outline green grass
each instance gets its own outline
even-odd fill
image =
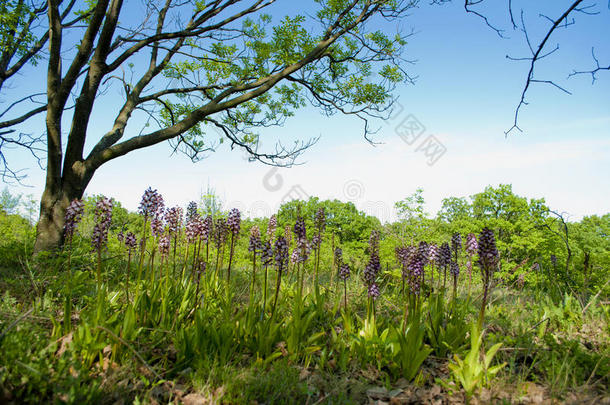
[[[358,271],[353,273],[348,285],[348,312],[342,312],[343,290],[327,263],[321,267],[322,292],[317,300],[314,294],[312,264],[308,264],[305,280],[305,299],[298,301],[295,276],[289,272],[283,279],[276,312],[272,319],[270,311],[275,285],[275,269],[269,268],[269,301],[262,315],[262,271],[258,269],[257,286],[250,300],[251,268],[243,263],[235,264],[229,289],[223,280],[215,284],[211,267],[202,277],[198,291],[187,270],[180,279],[181,258],[175,271],[145,266],[138,289],[133,266],[128,300],[125,293],[126,258],[115,248],[104,254],[102,296],[97,295],[94,257],[84,243],[75,245],[71,276],[67,270],[67,254],[43,258],[6,268],[0,273],[0,402],[27,403],[178,403],[188,397],[223,403],[266,404],[312,403],[368,403],[367,390],[372,387],[403,388],[401,395],[425,402],[434,395],[461,397],[464,392],[450,383],[452,379],[448,366],[455,353],[463,359],[469,350],[469,325],[476,320],[481,299],[481,284],[476,272],[471,300],[466,297],[466,276],[460,280],[457,301],[452,303],[452,294],[427,296],[426,288],[421,303],[423,346],[433,352],[406,382],[406,371],[400,368],[399,358],[411,358],[392,336],[402,325],[405,301],[399,273],[391,268],[380,275],[381,297],[376,303],[374,328],[367,323],[367,296]],[[598,299],[583,312],[583,305],[572,294],[554,302],[540,287],[495,286],[487,311],[482,351],[503,343],[491,365],[508,364],[491,380],[476,388],[475,395],[490,395],[498,401],[518,402],[535,388],[547,398],[602,398],[610,382],[610,347],[608,309]],[[447,344],[431,339],[432,298],[441,298],[440,317],[435,318],[453,344]],[[65,297],[71,299],[71,326],[64,323]]]

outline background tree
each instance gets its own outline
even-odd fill
[[[610,214],[606,214],[602,216],[593,215],[585,217],[579,222],[571,224],[573,238],[576,251],[576,259],[582,267],[582,271],[583,283],[585,287],[598,286],[608,282],[607,270],[610,266]]]
[[[12,195],[6,186],[0,194],[0,210],[4,211],[7,214],[17,214],[18,208],[21,202],[22,194]]]
[[[418,239],[422,237],[422,232],[426,227],[424,222],[427,216],[426,212],[424,210],[425,202],[422,188],[417,188],[415,192],[394,204],[397,214],[400,219],[401,225],[397,231],[397,236],[403,240],[403,244],[407,242],[411,244],[415,243]],[[408,234],[410,236],[410,240],[405,240]]]
[[[354,204],[350,202],[344,202],[337,200],[321,200],[316,197],[311,197],[305,201],[292,200],[281,205],[278,211],[278,219],[280,224],[291,224],[296,220],[298,210],[300,209],[301,214],[305,220],[307,229],[314,229],[314,218],[317,211],[321,208],[325,209],[326,221],[326,229],[325,233],[327,239],[335,238],[335,246],[352,244],[364,247],[368,243],[366,239],[372,230],[380,226],[380,222],[376,217],[370,216],[363,212],[358,210]]]
[[[441,208],[438,213],[438,218],[443,221],[450,223],[460,220],[465,219],[469,219],[472,215],[472,206],[470,205],[465,197],[449,197],[442,200]]]
[[[205,192],[201,192],[199,200],[199,210],[198,210],[203,217],[210,215],[212,218],[216,218],[220,215],[227,214],[222,211],[223,202],[221,198],[217,195],[215,189],[209,185],[208,185]],[[231,207],[226,207],[228,211]]]

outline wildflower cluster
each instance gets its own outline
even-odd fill
[[[284,229],[284,238],[285,238],[288,245],[289,246],[291,245],[292,241],[292,234],[290,225],[286,225]]]
[[[439,266],[444,268],[450,264],[451,258],[451,251],[448,243],[446,242],[441,245],[441,246],[438,252],[436,260]]]
[[[188,243],[193,243],[198,238],[201,233],[202,227],[200,215],[196,214],[190,217],[187,221],[185,229],[185,235]]]
[[[458,262],[454,261],[452,261],[450,265],[450,271],[452,275],[456,278],[459,276],[460,270]]]
[[[209,214],[202,222],[201,220],[200,227],[200,231],[199,233],[202,240],[207,243],[213,230],[213,220],[212,218]]]
[[[140,213],[145,216],[140,243],[152,234],[151,250],[141,249],[138,262],[135,294],[130,300],[129,275],[132,254],[138,243],[136,236],[125,227],[119,234],[119,241],[127,247],[126,279],[124,296],[128,304],[142,302],[140,293],[149,295],[152,287],[160,287],[160,299],[167,299],[164,295],[184,286],[186,281],[198,284],[192,289],[186,289],[182,301],[194,303],[191,315],[196,319],[219,306],[209,304],[219,297],[217,289],[226,288],[226,305],[240,305],[241,296],[233,293],[236,283],[231,283],[230,273],[234,252],[243,245],[234,243],[242,230],[241,213],[236,208],[219,217],[202,217],[195,202],[189,203],[183,224],[183,210],[179,207],[164,208],[163,198],[154,190],[147,188],[140,205]],[[332,251],[334,287],[321,294],[317,287],[328,279],[318,276],[318,269],[324,269],[328,257],[324,257],[320,267],[320,253],[324,247],[323,233],[326,227],[326,212],[319,208],[313,218],[313,228],[307,229],[306,221],[299,213],[292,224],[280,224],[282,232],[277,232],[278,221],[275,215],[270,218],[265,235],[256,224],[249,227],[248,254],[251,264],[251,280],[245,322],[280,328],[284,321],[274,318],[274,314],[285,314],[278,298],[287,282],[283,277],[291,271],[290,262],[295,264],[288,290],[294,291],[283,300],[295,302],[293,316],[307,316],[308,306],[316,311],[328,308],[328,296],[334,294],[341,283],[343,302],[337,302],[349,316],[348,298],[359,294],[348,294],[348,280],[357,268],[348,264],[342,248],[351,245],[343,239]],[[402,288],[404,299],[403,329],[397,331],[410,340],[406,327],[422,321],[424,312],[430,310],[430,329],[435,336],[422,337],[418,347],[430,350],[426,345],[445,344],[443,328],[455,328],[453,317],[466,314],[457,294],[458,278],[461,272],[458,252],[464,247],[470,271],[473,258],[477,253],[483,277],[484,292],[479,319],[481,325],[490,287],[490,280],[499,263],[499,254],[492,231],[484,227],[478,239],[472,232],[466,236],[463,245],[460,233],[453,234],[451,238],[438,244],[421,241],[393,249],[402,274]],[[376,310],[382,288],[392,292],[401,286],[393,285],[392,271],[381,276],[380,232],[373,229],[368,242],[367,257],[362,270],[362,279],[367,295],[367,321],[358,336],[375,335]],[[92,241],[98,252],[98,291],[103,292],[101,249],[105,246],[112,217],[112,200],[100,196],[95,205],[95,226]],[[70,238],[83,214],[83,203],[75,199],[67,209],[65,236]],[[447,273],[453,282],[453,300],[450,307],[445,305]],[[433,278],[437,268],[445,274],[435,285]],[[269,273],[277,270],[275,283],[269,280]],[[236,280],[243,281],[243,266],[239,266],[240,276]],[[271,282],[273,287],[274,295],[267,295]],[[180,284],[169,285],[179,275]],[[226,281],[218,276],[226,270]],[[209,259],[210,247],[216,261]],[[452,310],[447,317],[443,315],[446,308]],[[315,273],[315,294],[311,282]],[[173,263],[168,262],[173,247]],[[517,281],[523,284],[526,280],[522,277]],[[272,353],[272,345],[264,351]],[[313,257],[313,266],[306,262]],[[406,341],[399,345],[413,346]],[[228,254],[228,266],[224,263]],[[349,263],[361,263],[350,259]],[[205,280],[206,270],[210,278]],[[278,340],[280,335],[268,341]]]
[[[262,246],[260,230],[258,226],[257,227],[256,225],[251,228],[250,233],[250,237],[248,249],[250,252],[254,252],[255,255],[260,250]]]
[[[312,247],[306,237],[306,226],[303,217],[299,216],[296,221],[293,230],[295,235],[296,245],[296,250],[297,254],[295,255],[296,263],[302,263],[307,261],[311,252]]]
[[[84,205],[83,201],[78,199],[74,199],[70,204],[66,210],[65,218],[64,231],[64,235],[68,243],[70,243],[75,231],[78,224],[81,220],[84,212]]]
[[[348,264],[346,263],[342,263],[340,266],[339,273],[338,275],[339,279],[344,280],[348,279],[350,276],[350,268]]]
[[[163,234],[164,226],[163,222],[160,216],[156,215],[151,218],[150,226],[151,228],[151,233],[153,237],[158,237],[162,235]]]
[[[371,285],[370,283],[367,289],[368,296],[374,300],[376,300],[380,295],[380,291],[378,286],[376,283],[372,283]]]
[[[402,276],[405,280],[408,276],[407,268],[411,254],[409,247],[402,246],[395,248],[395,255],[399,264],[402,266]]]
[[[479,264],[483,280],[483,297],[478,322],[479,331],[482,328],[485,310],[492,276],[497,267],[500,257],[496,245],[494,234],[489,228],[484,227],[479,236],[478,247]]]
[[[425,262],[424,262],[426,255],[421,253],[420,249],[416,250],[414,249],[413,253],[410,257],[410,259],[407,267],[408,271],[410,288],[413,294],[418,295],[420,291],[421,283]]]
[[[309,242],[306,238],[301,238],[297,239],[297,246],[295,250],[297,252],[296,261],[298,263],[302,263],[307,261],[310,255],[312,248],[311,244]]]
[[[100,196],[96,204],[95,213],[95,223],[92,238],[92,244],[95,250],[101,251],[102,248],[106,245],[108,237],[108,232],[111,224],[113,203],[111,199],[103,196]]]
[[[162,196],[158,193],[156,189],[154,191],[150,186],[144,193],[143,197],[139,206],[139,213],[147,218],[148,217],[155,215],[161,210],[164,204]]]
[[[334,251],[334,263],[338,266],[340,266],[342,264],[342,260],[343,254],[342,250],[340,247],[336,247]]]
[[[181,207],[171,207],[166,212],[165,218],[167,225],[168,232],[173,235],[176,235],[180,230],[182,225],[182,221],[183,211]]]
[[[275,234],[277,226],[277,218],[275,214],[269,218],[269,220],[267,230],[267,236],[270,241],[274,239],[273,238]]]
[[[166,258],[169,254],[170,248],[170,238],[169,234],[164,234],[159,240],[158,244],[159,254],[160,252],[162,258]]]
[[[479,261],[482,273],[489,274],[494,271],[499,261],[499,253],[497,249],[493,232],[489,228],[485,228],[480,232],[478,249]]]
[[[219,249],[225,242],[228,231],[227,223],[224,218],[217,218],[214,228],[214,242]]]
[[[128,232],[125,237],[124,241],[125,245],[128,249],[130,252],[137,247],[137,239],[134,233],[130,232]]]
[[[364,277],[368,292],[369,297],[376,299],[379,295],[379,289],[376,282],[381,266],[379,254],[379,232],[373,229],[369,241],[369,260],[364,271]]]
[[[197,203],[193,201],[192,201],[187,205],[186,214],[186,221],[188,222],[192,220],[197,214],[198,216],[197,208],[198,210]]]
[[[272,263],[273,257],[273,249],[270,242],[269,241],[265,241],[262,245],[261,250],[261,261],[263,265],[263,266],[267,266]]]
[[[470,233],[467,235],[465,248],[468,256],[468,260],[466,264],[468,271],[470,275],[472,271],[472,257],[477,253],[478,249],[478,243],[476,237],[474,233]]]
[[[297,240],[306,238],[306,228],[305,221],[303,217],[299,216],[297,218],[293,228],[294,233]]]
[[[432,264],[433,265],[436,263],[438,255],[438,247],[436,244],[432,243],[428,245],[428,262]]]
[[[453,252],[458,253],[462,246],[462,239],[460,233],[454,233],[451,240],[452,248]]]
[[[316,213],[314,220],[314,225],[317,231],[317,232],[312,238],[312,244],[315,249],[319,249],[322,241],[322,234],[324,231],[326,225],[326,221],[325,212],[324,208],[320,208]]]
[[[465,247],[467,254],[471,256],[477,253],[478,248],[478,244],[475,233],[470,233],[467,235],[466,242],[466,247]]]
[[[288,245],[286,240],[283,236],[279,236],[275,243],[275,264],[278,272],[282,272],[286,271],[288,264],[289,254],[288,249]]]
[[[238,235],[240,230],[241,216],[240,212],[236,207],[229,212],[227,219],[227,226],[230,232],[234,235]]]
[[[422,240],[419,244],[417,254],[419,258],[422,262],[424,266],[428,264],[429,254],[429,246],[427,242],[423,241]]]

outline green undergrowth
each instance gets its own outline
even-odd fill
[[[3,273],[0,306],[0,381],[3,402],[22,403],[109,403],[121,400],[126,403],[179,402],[189,395],[225,403],[365,403],[370,386],[381,386],[390,391],[403,380],[420,389],[442,383],[447,396],[464,392],[454,382],[450,368],[455,356],[465,360],[470,348],[470,326],[476,318],[481,295],[478,281],[470,300],[462,283],[457,300],[434,292],[421,305],[421,318],[407,325],[414,332],[403,335],[409,340],[402,352],[399,336],[403,326],[401,289],[387,281],[376,304],[374,325],[368,317],[366,293],[355,279],[348,283],[349,311],[342,310],[342,290],[328,286],[317,300],[308,278],[303,299],[299,300],[294,280],[282,285],[275,315],[270,316],[271,297],[264,313],[260,295],[250,302],[248,269],[238,268],[228,298],[224,281],[214,285],[210,274],[200,287],[204,293],[196,308],[194,284],[187,279],[156,277],[153,283],[142,281],[140,296],[135,298],[136,288],[133,284],[127,301],[119,271],[108,271],[102,301],[98,296],[94,271],[74,270],[71,277],[55,270],[58,258],[47,261],[50,265],[13,268]],[[561,399],[574,392],[603,393],[610,382],[610,348],[607,306],[596,302],[584,309],[570,294],[555,303],[537,291],[495,287],[487,313],[483,343],[484,351],[500,343],[491,365],[503,365],[492,380],[476,383],[474,392],[508,386],[515,390],[532,383],[546,388],[546,396]],[[72,313],[69,329],[64,318],[66,285],[71,285]],[[417,360],[416,346],[422,351],[420,364]]]

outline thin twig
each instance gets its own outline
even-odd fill
[[[0,342],[1,342],[5,335],[20,322],[25,318],[31,313],[32,313],[34,309],[33,307],[20,316],[7,327],[0,333]]]

